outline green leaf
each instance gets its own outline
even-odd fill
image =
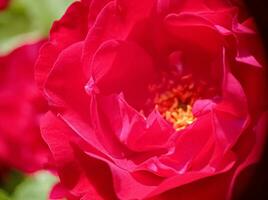
[[[4,191],[0,189],[0,200],[11,200]]]
[[[20,172],[16,170],[10,170],[9,172],[5,174],[4,178],[1,180],[0,185],[1,189],[5,191],[8,194],[12,194],[18,185],[24,180],[25,176],[25,175]]]
[[[12,196],[12,200],[47,200],[48,198],[49,193],[53,185],[57,182],[57,178],[50,173],[45,171],[41,171],[43,172],[39,172],[32,176],[26,177],[26,178],[22,183],[18,185],[15,191]]]
[[[26,41],[28,42],[35,41],[39,39],[47,36],[53,21],[59,19],[66,9],[74,0],[12,0],[10,5],[8,9],[0,13],[0,55],[8,52]]]

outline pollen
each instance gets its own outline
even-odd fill
[[[183,129],[193,123],[196,119],[192,112],[192,108],[194,103],[198,98],[198,93],[197,88],[193,82],[191,76],[185,76],[180,79],[180,81],[175,81],[163,79],[160,84],[150,85],[150,90],[154,96],[152,103],[155,105],[155,109],[159,111],[163,118],[172,124],[174,128],[178,131]]]

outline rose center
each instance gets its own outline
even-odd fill
[[[176,130],[182,130],[195,121],[195,118],[192,112],[192,107],[194,103],[199,97],[198,95],[199,93],[198,89],[192,80],[192,77],[190,75],[179,78],[179,80],[175,80],[163,78],[160,84],[153,84],[149,86],[149,90],[151,94],[151,98],[150,98],[149,102],[154,105],[155,109],[162,115],[164,119],[171,123]]]

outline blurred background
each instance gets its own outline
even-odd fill
[[[243,200],[247,200],[245,199],[254,200],[267,200],[268,198],[268,142],[268,138],[266,138],[266,144],[263,151],[262,159],[256,167],[256,173],[252,179],[248,187],[242,196],[234,199]],[[244,0],[249,12],[254,18],[258,29],[262,39],[262,43],[264,47],[266,55],[266,63],[268,56],[268,11],[267,13],[268,5],[268,0]],[[266,85],[268,85],[268,71],[266,67]],[[266,121],[266,132],[268,135],[268,124]],[[268,92],[266,91],[265,96]]]
[[[63,14],[67,7],[73,0],[11,0],[7,8],[0,11],[0,54],[4,54],[9,52],[13,49],[26,41],[34,41],[47,36],[51,26],[52,22],[57,19]]]
[[[60,18],[68,6],[73,0],[10,0],[6,6],[5,4],[5,0],[0,0],[0,57],[8,54],[17,48],[27,43],[32,43],[47,38],[51,26],[54,21]],[[32,174],[27,175],[15,169],[6,168],[0,164],[0,200],[44,200],[48,198],[48,194],[51,188],[58,180],[53,175],[48,172],[42,171]]]

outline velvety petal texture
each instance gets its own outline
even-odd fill
[[[40,125],[40,118],[47,110],[47,103],[38,89],[34,81],[34,65],[40,48],[45,41],[41,41],[36,43],[22,46],[7,55],[0,57],[0,161],[11,167],[27,172],[32,172],[44,168],[48,161],[49,150],[41,137],[39,125]]]
[[[95,199],[120,199],[124,200],[139,199],[196,199],[221,200],[230,199],[240,184],[238,177],[258,160],[262,148],[261,142],[265,136],[263,131],[266,107],[264,93],[265,88],[264,79],[265,64],[258,35],[252,20],[244,9],[240,1],[214,0],[145,0],[141,2],[137,0],[84,0],[74,2],[59,21],[55,22],[51,30],[49,41],[42,47],[36,66],[36,80],[48,102],[50,110],[42,119],[41,132],[53,155],[61,183],[55,186],[51,194],[51,199],[63,198],[88,200]],[[177,115],[165,110],[169,104],[166,100],[171,95],[174,99]],[[166,101],[161,105],[158,101]]]

